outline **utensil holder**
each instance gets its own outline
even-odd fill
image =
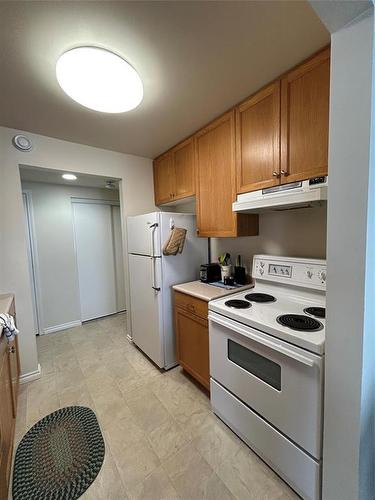
[[[221,279],[223,282],[225,277],[230,277],[232,274],[232,267],[231,265],[227,265],[225,266],[221,266]]]

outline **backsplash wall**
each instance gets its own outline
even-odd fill
[[[211,238],[211,251],[212,261],[216,261],[218,255],[228,251],[231,255],[233,264],[238,253],[243,257],[243,265],[246,265],[247,269],[251,269],[253,254],[283,255],[284,256],[299,257],[326,258],[326,227],[327,213],[326,206],[279,212],[272,212],[261,214],[259,220],[259,236],[251,237],[227,238]]]
[[[259,236],[231,238],[211,238],[211,260],[216,262],[218,255],[228,251],[232,257],[232,263],[236,262],[235,258],[239,253],[242,257],[243,263],[250,271],[252,264],[252,258],[254,254],[263,254],[299,257],[326,258],[326,241],[327,209],[326,204],[319,207],[264,213],[259,216]],[[168,211],[190,213],[195,213],[195,202],[170,207],[165,207],[162,211]]]

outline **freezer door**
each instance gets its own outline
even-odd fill
[[[157,289],[161,287],[161,259],[148,257],[139,255],[129,255],[130,294],[131,304],[131,313],[132,335],[134,343],[150,358],[161,368],[165,366],[164,357],[163,319],[162,312],[162,293]]]
[[[160,234],[159,213],[157,212],[136,216],[132,216],[128,217],[127,222],[128,253],[141,255],[156,256],[160,256]]]

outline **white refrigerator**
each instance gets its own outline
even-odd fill
[[[161,368],[168,369],[176,365],[176,346],[174,330],[173,303],[173,285],[198,279],[200,264],[207,262],[207,238],[196,238],[196,223],[195,216],[191,214],[156,212],[127,218],[127,224],[130,288],[130,305],[133,342],[151,359]],[[182,254],[166,256],[162,254],[163,245],[168,238],[173,226],[187,229],[185,245]]]

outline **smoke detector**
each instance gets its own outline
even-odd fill
[[[30,139],[23,135],[15,135],[12,140],[12,142],[15,148],[19,150],[24,152],[28,152],[31,151],[32,147],[32,143]]]

